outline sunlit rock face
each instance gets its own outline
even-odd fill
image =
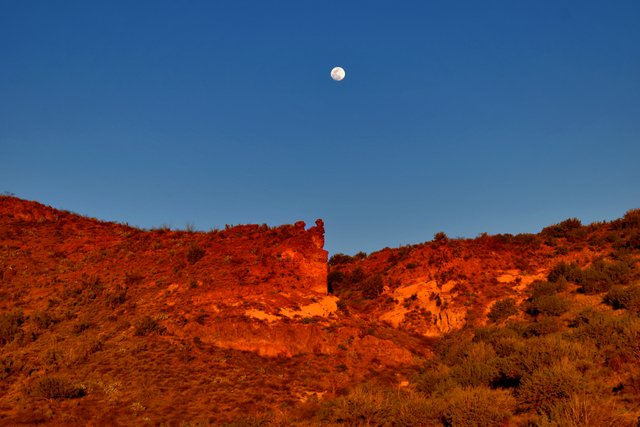
[[[119,288],[131,306],[126,314],[155,316],[162,312],[162,324],[171,333],[186,339],[195,334],[204,341],[223,343],[225,347],[259,351],[263,354],[292,354],[307,350],[304,339],[291,348],[278,337],[295,335],[258,336],[254,333],[220,333],[234,318],[237,330],[268,318],[272,326],[285,320],[291,324],[308,317],[326,318],[336,312],[336,298],[327,295],[327,253],[324,249],[324,227],[321,219],[307,229],[304,222],[276,227],[264,225],[239,225],[209,232],[191,232],[160,229],[147,231],[124,225],[100,221],[13,197],[1,197],[0,202],[0,228],[3,246],[15,248],[0,259],[0,275],[8,293],[13,287],[28,289],[35,284],[42,284],[37,293],[23,292],[21,305],[25,311],[38,310],[43,300],[54,299],[91,283],[97,290],[93,293],[115,294]],[[92,308],[107,315],[108,308],[105,304]],[[11,301],[4,300],[0,305],[10,311]],[[274,350],[264,349],[271,344]]]

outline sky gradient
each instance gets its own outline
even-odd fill
[[[86,215],[143,227],[194,225],[202,231],[242,223],[280,224],[325,219],[327,248],[331,253],[367,251],[430,240],[437,230],[453,237],[473,237],[482,232],[503,233],[534,232],[572,216],[587,222],[613,219],[640,205],[640,1],[490,1],[424,2],[359,1],[334,3],[323,1],[147,1],[125,2],[0,0],[0,190]],[[335,83],[328,74],[336,64],[346,69],[346,80]]]

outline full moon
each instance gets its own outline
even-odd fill
[[[344,69],[341,67],[334,67],[331,71],[331,78],[336,81],[340,81],[344,79],[346,74]]]

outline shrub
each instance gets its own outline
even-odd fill
[[[119,305],[123,304],[126,300],[127,294],[127,288],[120,285],[116,285],[113,291],[109,292],[106,297],[106,303],[110,308],[114,308]]]
[[[125,274],[124,283],[127,285],[134,285],[140,283],[144,278],[144,276],[140,274],[132,272],[126,272]]]
[[[93,300],[104,291],[104,286],[98,276],[94,276],[84,275],[81,281],[81,285],[80,292],[88,299]]]
[[[477,343],[473,343],[467,352],[465,359],[453,366],[451,370],[451,376],[460,386],[469,386],[490,385],[499,378],[499,372],[497,366],[497,356],[492,346],[482,341]]]
[[[626,309],[636,313],[640,313],[640,285],[635,285],[626,287],[618,286],[613,287],[607,294],[604,299],[604,302],[616,309]]]
[[[166,328],[160,325],[156,320],[151,317],[147,315],[142,318],[136,322],[134,334],[137,336],[145,336],[153,333],[162,334],[166,331]]]
[[[497,323],[502,321],[518,313],[518,310],[514,298],[508,298],[506,299],[500,300],[493,304],[487,316],[492,322]]]
[[[631,233],[627,236],[623,245],[624,248],[631,249],[640,249],[640,231],[636,231]]]
[[[513,328],[514,324],[510,323],[503,327],[499,327],[494,325],[486,327],[476,327],[473,341],[476,342],[483,341],[491,344],[497,352],[496,344],[497,345],[503,340],[513,338],[519,339],[521,337],[521,333]]]
[[[41,357],[42,362],[50,366],[57,367],[63,362],[65,358],[63,354],[57,346],[55,346],[46,349],[43,353]]]
[[[194,264],[202,258],[205,254],[205,250],[201,248],[194,243],[192,243],[189,248],[187,254],[187,260],[190,264]]]
[[[619,414],[614,401],[603,397],[580,394],[573,396],[569,399],[560,402],[553,406],[550,412],[549,419],[555,425],[569,427],[612,427],[629,425],[629,420]]]
[[[364,270],[360,267],[356,267],[350,274],[348,280],[351,284],[356,284],[364,280],[365,278],[365,274]]]
[[[334,271],[328,274],[328,288],[330,292],[342,297],[347,297],[351,293],[356,293],[361,296],[368,299],[373,299],[377,297],[383,292],[384,286],[383,280],[381,274],[376,274],[368,276],[361,267],[357,267],[350,273],[346,273],[339,271]]]
[[[562,329],[562,324],[557,318],[553,317],[543,317],[538,319],[527,326],[525,330],[523,336],[528,337],[543,336],[558,332]]]
[[[0,315],[0,345],[4,345],[10,343],[17,338],[23,334],[22,327],[23,322],[24,324],[24,317],[21,312],[16,312],[14,313],[6,313]]]
[[[15,369],[15,362],[13,358],[9,356],[0,357],[0,380],[4,380],[12,374]]]
[[[429,394],[435,394],[444,395],[449,390],[455,387],[456,383],[452,377],[451,379],[451,369],[447,366],[443,364],[432,361],[428,362],[414,378],[413,381],[416,385],[417,390]]]
[[[435,420],[441,415],[440,401],[428,399],[416,393],[408,391],[391,390],[375,384],[363,384],[357,386],[346,395],[323,403],[316,416],[322,424],[341,424],[354,426],[365,425],[376,425],[413,426],[417,425],[428,426],[438,425]]]
[[[222,425],[224,427],[263,427],[271,425],[271,416],[267,415],[260,414],[256,415],[250,414],[244,414],[246,415],[241,415],[235,418],[230,422]],[[182,424],[188,426],[196,425],[198,426],[202,424],[198,423],[190,424]]]
[[[329,293],[333,293],[336,289],[336,285],[338,285],[344,281],[345,279],[345,274],[341,271],[332,271],[328,274],[327,278],[328,284],[328,291]]]
[[[86,320],[85,320],[75,323],[72,327],[72,333],[76,335],[79,335],[91,328],[93,325],[90,321]]]
[[[623,315],[619,316],[613,316],[591,310],[587,310],[580,313],[573,322],[574,329],[568,337],[581,342],[589,341],[598,348],[608,363],[619,363],[627,361],[636,361],[640,359],[640,322],[636,316]]]
[[[445,425],[450,426],[505,426],[515,409],[516,402],[509,392],[504,390],[493,390],[487,387],[479,387],[457,388],[451,391],[446,397],[445,401],[446,407],[443,412],[442,420]]]
[[[357,260],[367,259],[367,253],[363,251],[359,251],[361,252],[356,253],[353,258]]]
[[[573,365],[565,361],[562,361],[547,368],[542,368],[537,370],[531,375],[524,377],[520,386],[517,390],[517,395],[520,407],[526,410],[530,410],[544,414],[549,414],[555,405],[563,401],[567,401],[575,394],[580,391],[582,375]]]
[[[369,385],[359,385],[345,396],[326,403],[321,411],[321,416],[324,421],[327,421],[352,425],[364,424],[369,425],[382,425],[386,423],[391,422],[393,418],[390,397],[383,389]]]
[[[362,293],[365,298],[372,299],[377,297],[383,292],[384,286],[381,274],[377,274],[370,277],[363,281],[359,287]]]
[[[40,378],[32,385],[31,394],[40,397],[52,399],[77,398],[87,395],[85,387],[74,384],[65,378],[54,376],[45,376]]]
[[[464,329],[447,333],[443,338],[436,342],[435,350],[441,361],[447,365],[452,366],[464,360],[469,350],[473,344],[471,336]]]
[[[612,229],[617,230],[640,229],[640,209],[632,209],[625,213],[624,218],[615,220],[611,223]]]
[[[546,227],[542,229],[541,234],[544,236],[559,238],[567,238],[578,237],[583,227],[581,221],[576,218],[570,218],[557,224]]]
[[[547,277],[549,282],[557,282],[561,278],[569,282],[577,283],[582,277],[582,271],[577,264],[573,263],[569,264],[564,262],[560,262],[553,267],[549,273]]]
[[[525,303],[525,309],[528,314],[534,315],[559,316],[568,311],[569,307],[569,301],[556,295],[541,295],[543,296],[534,297]]]
[[[566,285],[566,282],[563,277],[559,277],[556,282],[540,281],[534,281],[530,286],[529,291],[532,298],[544,296],[549,296],[554,295],[563,290]]]
[[[564,359],[578,363],[587,363],[595,358],[596,349],[590,345],[563,340],[559,335],[550,335],[525,339],[505,338],[494,346],[500,356],[496,365],[500,373],[500,380],[495,384],[504,387],[511,387],[518,386],[523,378],[532,374],[536,371],[551,366],[559,360]]]
[[[30,320],[34,323],[37,328],[42,329],[47,329],[51,326],[56,323],[56,319],[53,318],[48,312],[44,311],[39,311],[30,316]]]
[[[445,232],[440,231],[440,232],[435,233],[434,236],[433,241],[441,243],[444,243],[448,241],[448,237]]]
[[[581,291],[587,294],[594,294],[608,291],[615,285],[621,285],[629,283],[632,279],[634,275],[634,266],[632,261],[628,259],[623,259],[612,262],[607,262],[601,259],[593,262],[588,268],[583,271],[582,276],[577,282],[581,287]]]
[[[331,256],[328,262],[329,266],[333,266],[341,264],[345,264],[351,262],[353,259],[353,257],[340,253],[338,253]]]

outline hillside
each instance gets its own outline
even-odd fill
[[[146,230],[92,219],[13,197],[1,196],[0,207],[0,424],[97,425],[377,425],[553,425],[574,410],[601,422],[633,426],[640,413],[640,290],[638,260],[640,256],[640,210],[630,211],[622,219],[584,226],[574,218],[549,227],[534,235],[482,235],[475,239],[452,239],[440,232],[428,243],[351,256],[336,254],[327,261],[322,220],[308,228],[301,222],[286,226],[244,225],[206,232],[160,229]],[[589,415],[586,407],[609,409]]]

